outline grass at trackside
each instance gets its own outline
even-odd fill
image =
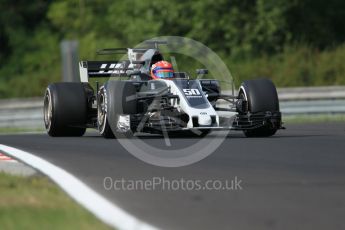
[[[37,229],[49,229],[51,230],[58,229],[111,229],[94,217],[94,216],[71,200],[67,195],[54,184],[45,177],[41,176],[23,177],[10,175],[0,172],[0,228],[9,230],[16,229],[36,230]]]
[[[286,124],[290,124],[309,123],[320,123],[339,122],[345,122],[345,115],[325,115],[321,114],[323,115],[305,115],[287,116],[283,116],[283,122]]]
[[[43,132],[46,131],[42,128],[27,128],[11,127],[0,127],[0,134],[8,134],[19,133],[36,132]]]

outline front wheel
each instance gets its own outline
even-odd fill
[[[247,108],[248,112],[252,114],[256,114],[264,112],[269,112],[274,113],[279,112],[279,103],[278,96],[275,85],[270,80],[266,79],[258,79],[254,80],[248,80],[243,82],[240,88],[239,94],[238,98],[247,100]],[[276,123],[280,124],[274,124],[268,123],[263,126],[256,128],[252,129],[248,129],[243,131],[246,137],[266,137],[273,136],[277,131],[281,122],[280,120]]]
[[[101,88],[98,95],[97,118],[97,122],[99,133],[105,138],[113,138],[115,137],[112,131],[107,118],[107,100],[106,93],[104,88]]]
[[[98,94],[97,118],[98,128],[101,135],[106,138],[129,138],[133,136],[133,128],[130,120],[132,114],[136,114],[137,109],[136,96],[136,89],[132,82],[126,81],[108,81],[100,90]]]

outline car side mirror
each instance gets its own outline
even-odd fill
[[[208,74],[208,69],[196,69],[196,73],[199,75],[204,75]]]

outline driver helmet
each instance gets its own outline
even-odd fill
[[[174,72],[172,64],[166,61],[159,61],[152,65],[151,72],[151,77],[154,79],[170,79],[174,78]]]

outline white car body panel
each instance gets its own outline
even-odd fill
[[[207,99],[204,93],[205,92],[200,92],[200,94],[198,95],[193,95],[195,96],[201,97],[205,97],[205,101],[208,105],[207,108],[198,109],[191,106],[190,105],[186,98],[186,96],[190,96],[182,93],[180,89],[176,86],[175,82],[170,80],[158,80],[160,81],[164,81],[170,88],[170,92],[175,95],[179,96],[180,100],[180,102],[178,106],[177,104],[177,109],[186,113],[189,117],[190,118],[188,123],[187,124],[187,128],[193,128],[192,116],[193,117],[198,117],[198,120],[199,126],[211,126],[212,124],[211,116],[214,116],[216,119],[216,127],[219,126],[219,117],[217,113]]]

